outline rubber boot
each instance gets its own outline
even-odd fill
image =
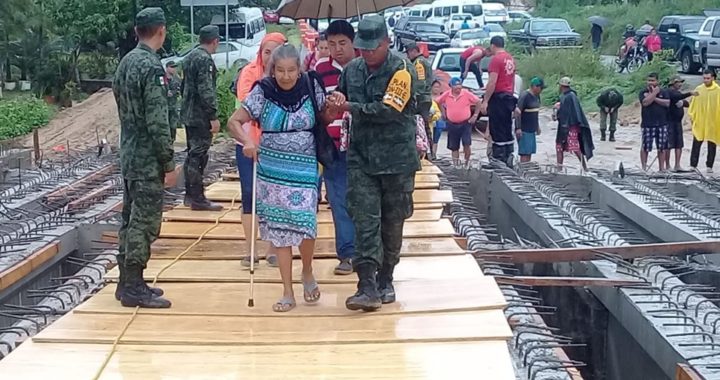
[[[359,279],[357,292],[346,300],[346,308],[350,310],[361,310],[369,312],[378,310],[382,305],[377,289],[376,276],[376,266],[372,264],[360,264],[355,267]]]
[[[615,142],[615,138],[614,135],[615,131],[611,131],[610,133],[609,140],[611,142]]]
[[[126,273],[124,290],[121,296],[121,302],[122,306],[129,307],[154,308],[171,308],[171,302],[163,297],[154,295],[143,279],[143,269],[136,265],[126,266]]]
[[[378,274],[378,288],[382,304],[387,304],[394,303],[396,299],[396,296],[393,284],[393,276],[394,266],[384,265],[381,269]]]
[[[602,141],[606,141],[606,131],[602,130],[601,131],[601,136],[600,140]]]
[[[125,272],[124,265],[120,262],[125,260],[118,257],[118,267],[119,273],[118,282],[116,287],[115,296],[116,300],[120,301],[124,292],[124,288],[126,284]],[[148,286],[149,290],[156,296],[161,296],[165,293],[161,288],[151,287]]]

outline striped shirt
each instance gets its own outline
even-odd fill
[[[333,92],[337,87],[343,68],[338,62],[329,57],[323,57],[318,60],[314,67],[314,69],[322,79],[325,88],[326,94]],[[340,151],[346,151],[348,144],[348,132],[346,119],[349,119],[349,113],[339,113],[333,122],[327,126],[328,133],[334,140],[336,145]]]

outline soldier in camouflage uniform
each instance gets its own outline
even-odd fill
[[[353,59],[342,73],[338,88],[348,98],[341,108],[352,113],[347,161],[348,165],[348,189],[347,200],[349,212],[355,225],[355,256],[352,263],[359,280],[357,293],[346,300],[346,307],[351,310],[373,311],[381,307],[381,303],[391,303],[395,301],[395,294],[392,282],[394,268],[399,261],[404,222],[413,212],[414,173],[421,168],[415,145],[416,122],[414,117],[418,112],[414,95],[420,90],[414,66],[409,62],[389,52],[389,40],[384,19],[380,16],[369,16],[360,21],[354,44],[361,52],[362,58]]]
[[[200,46],[191,51],[183,61],[183,69],[184,77],[183,86],[181,116],[186,132],[189,150],[184,166],[185,182],[186,187],[185,204],[195,210],[205,210],[218,211],[222,210],[222,205],[211,202],[204,196],[203,176],[209,157],[208,153],[211,145],[213,135],[219,131],[220,125],[217,114],[217,94],[216,89],[217,69],[212,57],[217,49],[219,42],[219,27],[212,25],[201,27],[199,32]]]
[[[431,65],[422,55],[419,48],[415,42],[409,42],[406,46],[406,52],[409,59],[414,65],[417,75],[419,83],[419,90],[416,97],[418,112],[422,117],[425,124],[425,130],[428,138],[432,138],[432,131],[430,128],[430,110],[432,106],[432,97],[431,93],[433,78]]]
[[[172,185],[175,179],[173,153],[168,115],[167,85],[165,79],[165,72],[156,52],[163,44],[166,34],[164,12],[159,8],[146,8],[136,15],[136,33],[139,39],[138,45],[122,59],[118,66],[113,84],[113,89],[118,109],[121,127],[120,157],[124,188],[122,218],[123,222],[119,232],[119,248],[118,261],[120,276],[116,294],[122,305],[127,307],[168,308],[172,303],[162,297],[162,289],[148,287],[143,278],[143,272],[150,255],[150,246],[160,233],[163,203],[164,185]]]
[[[166,65],[166,77],[168,88],[168,94],[167,92],[168,100],[169,122],[171,130],[171,136],[173,143],[176,138],[176,131],[178,127],[179,119],[179,114],[178,101],[181,91],[181,86],[182,82],[177,73],[177,64],[173,61],[169,61]]]

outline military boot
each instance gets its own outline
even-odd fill
[[[393,279],[393,275],[394,267],[386,264],[381,269],[378,274],[378,288],[380,295],[381,300],[383,304],[395,303],[396,297],[394,287],[392,283]]]
[[[223,207],[221,204],[212,202],[205,198],[198,200],[193,200],[190,206],[193,211],[222,211]]]
[[[614,136],[615,132],[616,131],[610,131],[609,141],[611,142],[615,142],[616,141]]]
[[[122,306],[129,307],[154,308],[171,308],[171,302],[163,297],[155,295],[146,284],[143,278],[143,269],[137,265],[126,266],[125,286],[121,296],[121,302]]]
[[[118,281],[116,288],[115,295],[116,300],[120,301],[124,292],[124,289],[126,285],[126,277],[125,273],[124,264],[121,263],[125,261],[122,258],[118,257],[118,268],[119,272]],[[156,296],[161,296],[165,293],[161,288],[151,287],[148,286],[148,289]]]
[[[605,130],[601,130],[601,136],[600,140],[602,141],[606,141],[606,132]]]
[[[378,310],[382,305],[377,289],[376,278],[376,266],[372,264],[362,264],[355,267],[359,279],[357,292],[346,300],[346,308],[350,310],[362,310],[368,312]]]

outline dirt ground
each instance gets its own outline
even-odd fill
[[[99,139],[105,138],[111,146],[116,147],[119,141],[119,121],[116,104],[111,89],[104,89],[92,95],[84,101],[70,108],[65,109],[57,113],[47,126],[39,129],[40,148],[46,158],[61,154],[66,154],[66,151],[75,152],[85,151],[90,148],[97,147]],[[32,135],[23,137],[19,142],[22,146],[33,147]]]
[[[588,163],[589,170],[600,169],[615,170],[621,161],[626,169],[641,171],[640,158],[641,132],[640,125],[640,104],[624,106],[620,111],[616,135],[616,142],[600,141],[599,114],[594,112],[588,112],[587,116],[593,132],[593,140],[595,147],[594,156]],[[551,120],[551,109],[543,109],[540,114],[541,133],[537,138],[537,154],[532,156],[532,161],[536,162],[543,166],[554,166],[556,162],[555,140],[557,129],[557,123]],[[473,161],[480,160],[487,163],[487,141],[479,134],[475,134],[473,138],[472,153]],[[681,166],[684,170],[689,168],[690,149],[692,142],[691,126],[686,117],[684,128],[684,145],[681,161]],[[580,173],[580,163],[575,157],[566,152],[564,162],[568,174],[576,174]],[[450,153],[446,148],[446,134],[443,134],[438,150],[441,156],[449,157]],[[659,171],[656,156],[657,151],[652,151],[649,156],[648,161],[652,166],[649,172]],[[707,147],[703,145],[700,158],[703,174]],[[674,153],[672,153],[670,166],[674,165]],[[517,156],[517,144],[515,150]]]

